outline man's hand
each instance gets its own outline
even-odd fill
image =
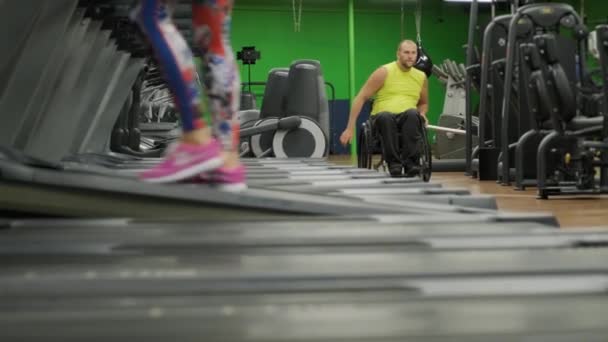
[[[352,140],[353,134],[353,130],[348,128],[346,128],[343,132],[340,137],[340,141],[343,146],[345,146],[351,142]]]
[[[424,122],[424,126],[426,127],[429,123],[428,118],[427,119],[426,115],[421,115],[423,114],[419,115],[423,118]]]

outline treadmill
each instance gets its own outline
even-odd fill
[[[596,248],[608,246],[608,229],[582,229],[560,230],[538,223],[502,223],[474,222],[448,224],[424,222],[404,224],[400,223],[381,223],[363,218],[357,220],[345,218],[341,220],[305,219],[297,221],[270,220],[266,221],[164,222],[129,220],[66,220],[58,219],[6,220],[0,223],[0,255],[100,255],[215,255],[219,254],[296,255],[368,252],[372,253],[395,252],[478,251]]]
[[[113,297],[97,298],[83,297],[57,302],[52,299],[23,300],[5,299],[0,307],[0,333],[5,340],[62,342],[85,341],[196,341],[203,339],[215,341],[359,341],[363,342],[416,341],[441,342],[454,341],[496,341],[500,342],[523,341],[604,341],[608,333],[608,303],[606,295],[583,295],[564,297],[516,297],[414,299],[403,294],[388,291],[371,294],[354,292],[257,295],[202,298],[184,295],[175,297]]]

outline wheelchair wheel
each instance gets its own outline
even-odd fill
[[[420,159],[419,157],[420,175],[421,179],[425,182],[429,182],[431,178],[432,170],[432,155],[427,136],[426,128],[422,128],[422,142],[420,145]]]
[[[376,148],[376,143],[377,143],[374,139],[373,134],[373,130],[372,126],[371,121],[367,121],[365,128],[366,128],[364,133],[366,137],[365,140],[366,140],[367,160],[366,159],[368,169],[373,169],[373,156],[375,152]]]
[[[371,141],[371,130],[368,123],[363,123],[359,132],[358,143],[358,168],[364,168],[371,169],[372,159],[372,155],[370,147]]]
[[[366,163],[365,162],[366,155],[366,151],[363,131],[364,127],[363,125],[361,129],[359,132],[357,140],[357,166],[360,168],[365,168]]]

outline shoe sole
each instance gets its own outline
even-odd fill
[[[244,183],[239,183],[227,184],[223,183],[225,184],[217,184],[217,188],[222,191],[229,192],[240,192],[245,190],[249,187]]]
[[[188,168],[183,169],[178,172],[168,175],[160,177],[150,178],[143,178],[142,180],[149,183],[169,183],[181,181],[195,176],[201,173],[208,172],[216,169],[222,166],[224,162],[223,162],[222,158],[218,157],[207,160],[203,163],[196,164]]]

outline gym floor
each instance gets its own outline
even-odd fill
[[[503,211],[518,211],[551,212],[556,216],[562,228],[579,228],[599,226],[606,226],[608,222],[608,195],[600,196],[563,196],[553,197],[548,200],[536,200],[536,188],[530,188],[524,191],[517,191],[511,186],[502,186],[493,181],[479,181],[466,176],[461,172],[434,172],[430,181],[441,183],[446,188],[468,188],[472,194],[486,194],[495,196],[499,209]],[[350,164],[350,156],[334,155],[329,158],[332,162],[339,164]]]

